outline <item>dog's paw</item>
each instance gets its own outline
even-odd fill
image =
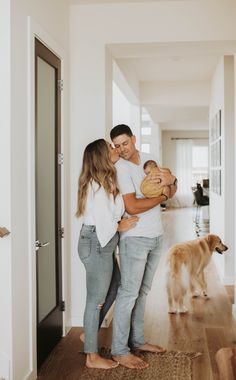
[[[183,307],[178,310],[178,311],[180,314],[184,314],[188,312],[188,310],[184,305]]]
[[[177,314],[177,309],[173,307],[171,308],[169,308],[168,313],[171,314]]]
[[[192,295],[192,298],[196,298],[200,296],[200,292],[197,290],[195,290]]]

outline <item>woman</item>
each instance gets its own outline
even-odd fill
[[[114,368],[119,364],[112,360],[101,357],[97,351],[97,334],[99,323],[100,312],[105,300],[111,280],[113,268],[113,254],[118,242],[118,232],[127,230],[135,226],[139,217],[134,216],[129,218],[121,219],[124,212],[124,207],[122,197],[117,187],[116,170],[114,164],[120,157],[114,148],[102,138],[91,143],[86,147],[84,152],[82,170],[79,178],[78,201],[77,217],[83,216],[83,225],[80,234],[78,248],[79,256],[85,267],[86,273],[86,282],[87,292],[86,305],[84,315],[84,350],[86,354],[86,366],[90,368],[98,368],[109,369]]]

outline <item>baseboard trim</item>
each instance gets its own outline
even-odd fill
[[[70,326],[66,326],[65,329],[65,336],[68,334],[72,327],[71,324]]]
[[[29,380],[33,380],[37,379],[37,373],[33,371],[32,371],[27,375],[26,379]]]

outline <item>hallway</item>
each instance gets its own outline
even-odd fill
[[[214,356],[219,348],[236,345],[236,323],[233,319],[232,315],[230,299],[216,272],[212,261],[207,269],[207,277],[210,300],[196,299],[189,300],[189,313],[185,315],[168,315],[167,310],[167,302],[165,284],[165,253],[173,243],[194,239],[193,220],[195,210],[191,209],[179,209],[167,210],[162,214],[165,232],[163,250],[163,256],[156,274],[151,292],[148,297],[145,321],[145,330],[147,341],[165,346],[169,350],[177,350],[203,352],[203,355],[193,361],[193,380],[218,380],[217,370]],[[79,380],[85,358],[81,353],[83,346],[79,339],[80,328],[72,328],[69,333],[56,348],[40,370],[38,380]],[[99,335],[99,345],[110,345],[111,328],[102,330]]]

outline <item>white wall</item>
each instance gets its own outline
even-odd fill
[[[235,195],[234,188],[234,163],[232,159],[235,147],[234,143],[234,63],[233,57],[225,56],[219,63],[215,71],[212,83],[211,92],[210,121],[219,109],[221,109],[221,128],[222,134],[221,141],[222,163],[222,194],[220,195],[210,192],[210,227],[211,231],[219,235],[225,242],[229,246],[229,250],[224,257],[214,256],[219,273],[223,281],[227,284],[233,284],[234,268],[234,199]]]
[[[0,119],[0,160],[1,164],[0,179],[0,187],[1,191],[0,202],[0,227],[4,226],[11,231],[11,180],[10,176],[11,170],[10,143],[11,143],[10,120],[10,30],[10,4],[8,0],[2,0],[0,4],[0,54],[1,58],[0,71],[1,84],[0,101],[1,106]],[[0,239],[0,300],[2,312],[0,314],[0,378],[10,379],[10,364],[12,356],[12,313],[11,296],[12,292],[11,281],[11,246],[12,234],[7,237]]]
[[[35,127],[30,122],[30,102],[34,97],[34,93],[30,92],[32,88],[29,82],[29,72],[33,68],[28,66],[30,51],[28,31],[28,15],[32,21],[38,24],[51,40],[56,41],[57,45],[66,51],[68,38],[68,6],[65,0],[58,0],[34,2],[30,0],[12,0],[11,11],[11,89],[12,93],[11,104],[11,186],[12,250],[11,254],[12,276],[12,298],[8,302],[12,302],[13,330],[13,349],[12,362],[13,372],[12,379],[19,380],[31,376],[35,378],[36,371],[35,354],[35,327],[34,298],[35,294],[31,295],[31,279],[34,269],[31,264],[35,259],[35,250],[31,244],[33,227],[31,224],[33,211],[30,202],[33,196],[30,192],[31,184],[34,180],[31,176],[33,164],[31,154],[31,136]],[[66,103],[63,113],[68,129],[68,115]],[[64,87],[68,89],[68,80]],[[30,310],[33,306],[33,316]]]
[[[114,126],[118,124],[127,124],[131,128],[133,133],[136,137],[136,145],[139,149],[140,145],[140,105],[138,97],[139,91],[138,93],[139,84],[136,78],[136,82],[131,88],[125,77],[116,62],[114,60],[112,65],[113,69],[112,73],[113,85],[112,107],[113,115],[113,120],[112,125],[108,126],[109,130]],[[134,75],[133,77],[133,83],[135,80]],[[135,86],[136,91],[132,90]],[[109,133],[108,136],[109,139]]]
[[[223,280],[225,284],[233,284],[234,280],[235,244],[235,237],[234,233],[235,229],[235,215],[234,213],[235,197],[234,183],[235,179],[235,164],[233,159],[235,152],[234,135],[235,137],[235,110],[234,105],[235,91],[234,84],[235,80],[234,63],[234,56],[224,56],[224,101],[225,145],[225,201],[225,240],[230,248],[227,255],[225,257],[225,271]]]
[[[135,104],[131,104],[116,84],[117,83],[113,82],[112,106],[113,114],[113,120],[110,130],[114,126],[120,124],[126,124],[131,128],[133,133],[136,137],[136,145],[139,150],[140,144],[140,107]],[[109,135],[107,139],[110,139]]]
[[[235,21],[236,3],[232,0],[225,2],[218,0],[207,0],[203,3],[196,1],[125,3],[121,3],[89,5],[75,5],[70,7],[70,46],[71,102],[71,195],[72,199],[71,206],[71,238],[72,260],[71,265],[72,275],[71,279],[72,297],[72,303],[71,316],[72,324],[81,325],[85,298],[85,281],[84,270],[77,256],[77,245],[78,235],[81,224],[73,216],[76,209],[77,180],[81,165],[82,153],[86,144],[96,138],[105,136],[109,128],[106,116],[107,111],[106,107],[108,103],[105,83],[108,79],[106,74],[111,72],[111,62],[106,60],[106,49],[109,44],[124,43],[184,42],[187,36],[188,41],[198,41],[229,40],[236,39],[236,26]]]
[[[121,91],[117,85],[113,82],[113,119],[112,126],[114,126],[118,124],[126,124],[131,127],[131,106],[129,102],[125,96]]]

